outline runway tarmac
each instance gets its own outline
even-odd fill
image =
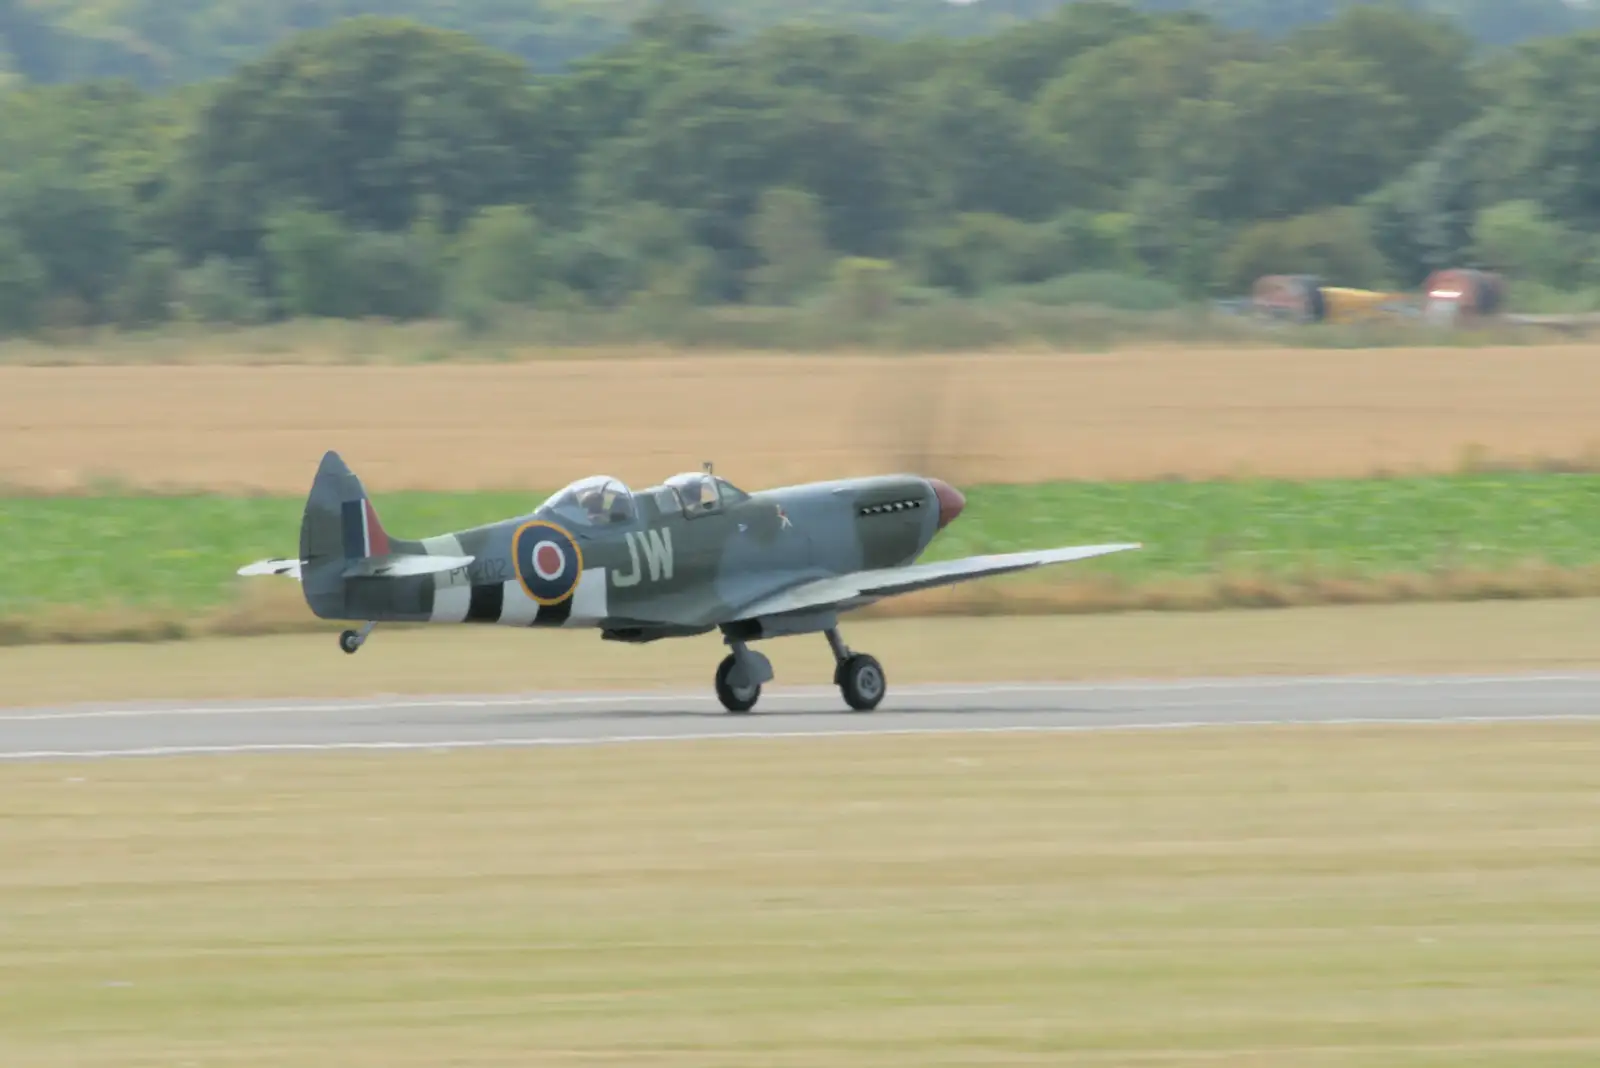
[[[66,707],[10,710],[0,714],[0,761],[290,751],[449,749],[716,739],[894,734],[1196,728],[1258,724],[1415,723],[1600,720],[1600,673],[1541,676],[1272,678],[1090,684],[931,686],[896,688],[872,714],[851,712],[833,688],[784,688],[765,693],[752,715],[728,715],[709,692],[657,693],[546,693],[518,696],[448,697],[388,697],[353,700]]]

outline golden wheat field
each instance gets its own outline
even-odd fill
[[[0,481],[31,489],[66,489],[103,479],[153,487],[301,493],[324,449],[338,448],[375,490],[552,487],[602,470],[639,485],[711,459],[734,481],[752,486],[908,468],[972,482],[1264,475],[1318,477],[1452,470],[1476,457],[1523,463],[1594,461],[1600,452],[1593,397],[1600,396],[1600,344],[1490,348],[1274,349],[1139,349],[1108,352],[937,356],[677,355],[442,365],[223,365],[0,367]]]

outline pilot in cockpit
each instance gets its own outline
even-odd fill
[[[714,510],[718,503],[718,494],[716,484],[709,477],[702,477],[697,480],[698,508],[707,511]]]
[[[591,522],[598,524],[629,521],[629,510],[627,498],[611,485],[607,484],[588,489],[580,497],[579,502]]]

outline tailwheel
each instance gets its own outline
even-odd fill
[[[339,645],[342,651],[348,654],[353,654],[360,649],[375,626],[375,622],[368,622],[360,630],[346,629],[339,636]]]
[[[875,658],[866,654],[852,654],[837,665],[835,677],[845,700],[852,709],[859,711],[869,711],[877,707],[886,694],[886,680],[881,666]]]
[[[747,686],[736,686],[731,683],[729,677],[737,662],[736,656],[730,654],[720,663],[715,676],[715,688],[717,696],[725,708],[730,712],[741,713],[750,711],[758,701],[761,691],[761,685]]]

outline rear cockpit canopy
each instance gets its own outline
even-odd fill
[[[538,509],[539,513],[550,513],[576,525],[606,525],[632,523],[637,515],[633,492],[618,479],[603,475],[596,475],[573,482],[547,499]]]
[[[679,473],[665,480],[664,486],[671,491],[685,514],[691,516],[713,513],[747,499],[749,495],[720,477],[701,472]]]

